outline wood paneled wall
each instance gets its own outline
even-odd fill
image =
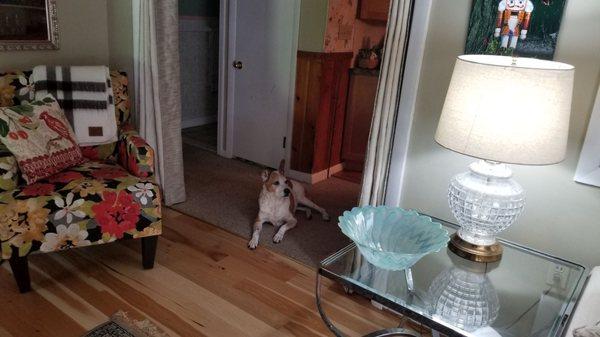
[[[296,90],[292,143],[291,168],[297,171],[308,173],[314,173],[322,171],[341,162],[341,153],[343,133],[349,78],[349,72],[353,53],[320,53],[299,51],[297,61]]]

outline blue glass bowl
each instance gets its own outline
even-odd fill
[[[383,269],[394,270],[403,270],[411,267],[421,258],[429,253],[436,252],[447,246],[449,239],[448,233],[439,223],[435,222],[429,217],[421,215],[412,210],[408,211],[398,207],[380,206],[367,206],[363,207],[355,207],[350,211],[346,211],[339,218],[339,226],[344,234],[354,241],[362,254],[372,264]]]

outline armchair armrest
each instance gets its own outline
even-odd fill
[[[123,127],[116,147],[118,163],[128,170],[133,175],[144,178],[152,176],[154,173],[154,151],[140,135],[132,127]]]
[[[17,162],[15,157],[9,152],[4,152],[0,151],[0,192],[9,191],[14,189],[17,187],[19,180],[19,172]]]

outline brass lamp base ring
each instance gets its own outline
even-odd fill
[[[503,250],[502,246],[497,242],[492,245],[475,245],[464,240],[456,233],[451,236],[451,239],[448,247],[452,252],[461,257],[470,261],[486,263],[499,261],[501,259]]]

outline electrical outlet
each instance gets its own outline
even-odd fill
[[[570,272],[568,268],[563,265],[559,264],[554,264],[550,266],[547,276],[546,283],[549,285],[555,286],[559,289],[566,289],[567,284]]]

